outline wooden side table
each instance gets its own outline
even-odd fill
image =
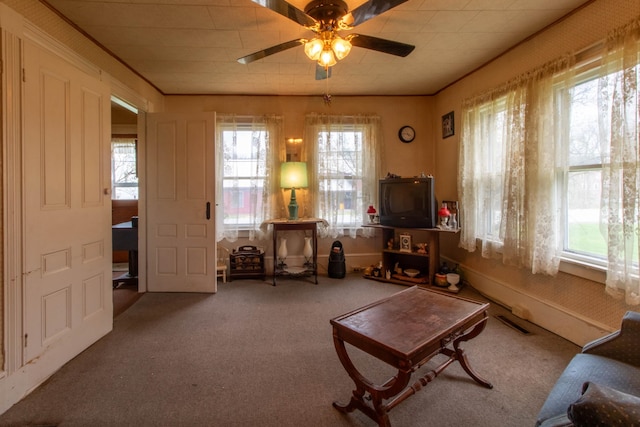
[[[302,219],[298,220],[272,220],[265,222],[273,226],[273,286],[275,286],[277,277],[301,277],[314,276],[314,284],[318,284],[317,273],[317,231],[318,223],[321,223],[325,220],[317,219]],[[305,265],[301,271],[290,271],[285,268],[281,268],[278,264],[277,251],[278,233],[287,231],[311,231],[313,253],[311,265]]]

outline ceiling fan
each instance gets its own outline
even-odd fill
[[[284,0],[251,0],[254,2],[294,21],[315,33],[315,37],[311,39],[296,39],[264,49],[238,59],[239,63],[246,64],[303,44],[305,53],[311,60],[317,61],[317,68],[325,72],[320,78],[317,70],[316,79],[327,78],[330,74],[330,68],[349,54],[352,46],[360,47],[402,57],[406,57],[414,50],[414,46],[398,42],[365,35],[352,33],[342,38],[337,32],[351,30],[358,25],[403,3],[408,0],[369,0],[351,11],[343,0],[313,0],[305,6],[304,12]]]

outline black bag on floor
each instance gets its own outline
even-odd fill
[[[341,241],[334,241],[332,245],[331,250],[329,255],[328,270],[328,276],[332,278],[344,278],[346,274],[346,269],[344,253]]]

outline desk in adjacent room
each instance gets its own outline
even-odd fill
[[[138,227],[133,225],[132,221],[120,223],[112,226],[112,250],[127,250],[129,253],[128,272],[113,280],[113,286],[116,287],[121,283],[138,285]]]

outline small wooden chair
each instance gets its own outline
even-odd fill
[[[216,270],[217,278],[221,277],[223,282],[226,283],[227,273],[227,261],[229,258],[229,250],[221,245],[217,245],[217,251]]]

